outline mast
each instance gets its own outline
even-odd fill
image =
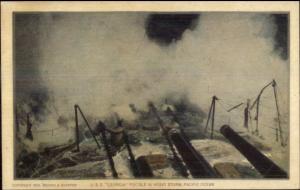
[[[210,118],[211,118],[212,122],[211,123],[211,134],[210,138],[213,139],[214,126],[215,112],[215,104],[216,100],[217,100],[219,99],[215,96],[213,96],[212,99],[212,101],[208,117],[205,129],[205,133],[206,133],[208,126]]]
[[[282,147],[283,146],[284,146],[283,138],[282,133],[281,122],[280,118],[280,114],[278,102],[277,95],[277,85],[275,80],[271,81],[273,82],[272,84],[274,95],[276,107],[277,112],[278,126],[279,135]]]
[[[79,131],[78,120],[77,105],[74,106],[75,116],[75,130],[76,140],[76,144],[77,150],[75,151],[79,152],[80,151],[79,142]]]
[[[83,119],[94,140],[97,145],[100,151],[101,147],[98,141],[97,140],[96,136],[94,135],[93,131],[90,126],[90,125],[82,111],[80,107],[78,106],[80,105],[76,105],[74,106],[75,112],[75,120],[76,128],[75,126],[76,133],[76,137],[77,151],[79,151],[79,133],[78,116],[78,112],[77,112],[78,110]]]
[[[259,109],[260,99],[262,94],[267,87],[273,84],[273,81],[272,81],[262,88],[258,95],[256,99],[253,103],[250,109],[254,109],[253,108],[256,104],[256,115],[255,119],[256,121],[256,125],[255,134],[258,135],[259,135]]]
[[[244,127],[247,128],[248,132],[249,130],[249,113],[250,99],[247,99],[247,104],[244,110]]]
[[[277,84],[275,80],[274,78],[272,81],[262,88],[256,99],[252,105],[250,109],[252,109],[256,104],[256,118],[255,116],[256,122],[256,131],[255,131],[258,136],[258,129],[259,107],[260,99],[262,94],[267,87],[271,86],[273,87],[273,91],[275,100],[276,110],[277,112],[278,128],[279,137],[281,142],[281,146],[283,146],[285,145],[282,134],[282,130],[280,116],[279,106],[278,102],[277,93]]]

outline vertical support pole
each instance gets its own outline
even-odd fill
[[[259,123],[259,107],[260,95],[257,100],[256,107],[256,125],[255,134],[258,135],[259,135],[258,125]]]
[[[244,127],[247,128],[248,132],[249,130],[249,109],[250,101],[251,100],[247,99],[247,105],[244,111]]]
[[[213,96],[213,100],[212,105],[213,107],[212,116],[211,131],[211,139],[213,139],[214,128],[214,124],[215,112],[215,102],[217,99],[217,97],[215,96]]]
[[[257,98],[251,107],[251,110],[256,103],[256,129],[255,131],[256,135],[259,135],[258,127],[258,123],[259,119],[258,121],[259,115],[259,108],[260,98],[263,92],[268,86],[273,85],[275,84],[275,80],[272,81],[262,88]]]
[[[250,127],[249,131],[253,132],[252,118],[251,113],[250,111],[248,112],[249,116],[249,124],[250,122],[249,129]],[[249,109],[251,109],[250,106]]]
[[[213,100],[212,103],[211,103],[209,112],[207,120],[205,129],[205,133],[206,133],[208,126],[211,115],[211,113],[213,105]]]
[[[77,152],[81,151],[80,150],[79,145],[79,131],[78,120],[77,105],[74,106],[75,114],[75,126],[76,124],[75,129],[76,140]]]
[[[277,95],[276,82],[274,79],[272,85],[273,88],[275,100],[277,112],[278,125],[279,135],[282,147],[283,146],[284,146],[283,138],[282,133],[281,124],[280,115],[278,102]]]
[[[212,111],[213,109],[214,99],[213,97],[211,104],[209,112],[207,121],[205,129],[205,134],[206,132],[208,127],[209,121],[211,117]]]

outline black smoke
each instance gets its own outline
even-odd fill
[[[276,25],[277,29],[275,35],[275,50],[279,52],[282,58],[286,60],[287,59],[289,58],[288,39],[289,35],[289,30],[288,23],[289,25],[288,18],[288,14],[273,14],[274,21]]]
[[[14,35],[14,39],[13,43],[14,47],[14,106],[18,108],[17,112],[18,112],[20,120],[26,120],[26,115],[28,114],[36,120],[40,122],[44,121],[46,116],[50,112],[47,108],[47,103],[50,99],[48,89],[42,84],[41,80],[41,76],[39,70],[40,59],[41,53],[41,48],[45,45],[41,40],[41,33],[40,29],[42,25],[43,27],[44,16],[43,14],[35,13],[14,13],[14,23],[13,27]],[[24,109],[25,103],[28,109]]]
[[[146,32],[146,33],[149,39],[154,41],[161,45],[168,45],[175,41],[180,40],[182,37],[183,32],[188,29],[189,29],[193,30],[199,17],[199,14],[150,14],[146,20],[145,28]]]

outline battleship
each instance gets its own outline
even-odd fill
[[[133,104],[128,105],[133,114],[139,115],[135,121],[127,121],[116,113],[112,114],[111,118],[104,121],[98,120],[89,121],[79,105],[74,105],[74,138],[70,143],[49,147],[44,147],[36,152],[21,152],[16,162],[17,167],[16,174],[18,178],[33,178],[44,179],[61,178],[65,179],[74,178],[126,178],[184,178],[288,178],[288,173],[270,157],[271,147],[264,145],[259,137],[259,119],[250,117],[251,109],[256,106],[256,115],[259,109],[259,102],[264,90],[269,86],[273,87],[275,100],[277,105],[276,81],[274,79],[260,91],[252,106],[249,106],[249,98],[245,106],[243,126],[247,130],[241,133],[234,130],[228,125],[224,124],[218,131],[214,128],[215,113],[217,97],[213,95],[211,106],[207,118],[203,118],[204,114],[189,102],[181,101],[180,103],[166,100],[157,106],[152,102],[148,102],[148,110],[140,110]],[[34,141],[34,137],[42,132],[51,133],[62,128],[55,128],[48,131],[33,131],[29,115],[20,117],[16,113],[16,126],[20,129],[21,122],[26,129],[22,135],[29,141]],[[283,136],[281,127],[279,108],[277,114],[276,140],[280,149],[286,149],[286,141]],[[250,131],[250,120],[254,120],[256,124]],[[239,104],[228,109],[229,112],[243,105]],[[206,125],[202,127],[196,127],[205,120]]]

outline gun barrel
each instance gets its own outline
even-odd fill
[[[227,140],[228,139],[235,148],[248,159],[248,160],[257,170],[259,172],[266,178],[286,178],[288,177],[287,173],[278,166],[271,160],[268,158],[243,138],[236,133],[231,127],[227,125],[223,125],[220,130],[220,131],[224,136]]]
[[[187,139],[185,139],[183,135],[178,133],[173,133],[172,135],[171,133],[171,138],[176,147],[183,159],[191,174],[194,178],[217,178],[219,177],[215,172],[213,168],[210,165],[199,152],[196,151],[193,146],[189,143]]]

